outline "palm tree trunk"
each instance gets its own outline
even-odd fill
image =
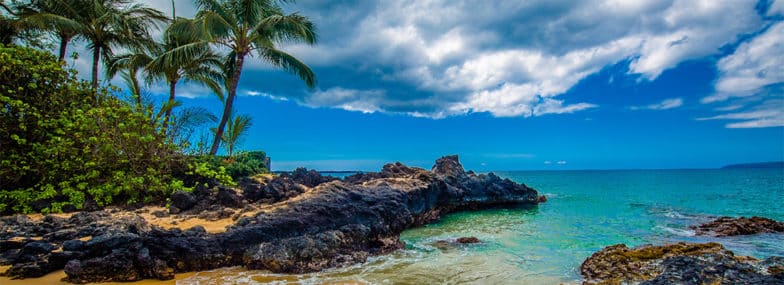
[[[93,56],[92,77],[92,87],[97,90],[98,86],[98,70],[100,59],[100,48],[101,47],[97,46],[93,48]]]
[[[170,88],[169,97],[168,104],[167,102],[168,107],[165,113],[162,131],[165,134],[169,124],[170,117],[172,113],[172,107],[171,107],[174,102],[175,98],[176,86],[177,82],[175,81],[171,81],[173,82],[169,82]]]
[[[134,97],[136,105],[136,107],[140,110],[144,109],[143,108],[141,94],[140,84],[137,77],[138,71],[139,70],[133,69],[135,70],[131,71],[133,76],[131,77],[134,90]]]
[[[59,61],[64,61],[67,50],[67,46],[68,46],[70,40],[70,36],[61,35],[60,40],[59,59]]]
[[[218,127],[216,131],[214,141],[211,148],[210,152],[211,156],[216,154],[220,145],[221,139],[223,135],[225,127],[228,121],[232,111],[233,107],[233,103],[236,93],[246,54],[242,53],[238,53],[237,56],[238,57],[235,66],[234,74],[232,76],[229,86],[229,91],[224,106],[224,111]]]

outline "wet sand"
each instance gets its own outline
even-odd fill
[[[0,277],[0,284],[7,285],[27,285],[31,284],[42,285],[68,285],[73,284],[61,280],[67,276],[63,270],[59,270],[38,278],[18,279],[14,280],[7,277]],[[181,274],[176,274],[175,279],[163,281],[159,280],[145,280],[133,282],[128,282],[122,283],[118,282],[98,283],[96,284],[115,285],[131,284],[140,285],[172,285],[177,284],[177,280],[185,279],[197,273],[183,273]],[[7,270],[11,266],[0,266],[0,272]]]

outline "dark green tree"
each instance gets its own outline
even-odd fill
[[[113,57],[113,49],[119,47],[134,50],[154,49],[155,42],[150,37],[150,28],[158,28],[161,23],[169,20],[159,11],[129,0],[93,0],[80,12],[81,16],[79,22],[84,26],[81,35],[88,43],[88,48],[92,50],[92,75],[91,80],[93,88],[98,89],[98,71],[101,57],[107,59]]]
[[[174,57],[168,52],[184,45],[200,42],[202,37],[191,32],[187,33],[176,33],[171,27],[191,30],[201,28],[192,20],[178,17],[164,33],[162,43],[153,44],[150,49],[113,57],[109,62],[107,70],[108,77],[113,77],[120,69],[125,69],[132,73],[142,71],[148,82],[161,81],[165,82],[169,88],[169,97],[165,107],[164,123],[162,127],[164,132],[168,128],[176,97],[176,85],[182,80],[198,83],[206,86],[216,93],[222,93],[221,84],[223,77],[221,70],[222,60],[220,56],[213,52],[208,44],[202,43],[192,49],[191,57]]]
[[[114,96],[105,89],[94,90],[88,82],[77,81],[73,72],[65,70],[54,55],[30,48],[0,46],[0,150],[0,212],[59,211],[68,206],[78,210],[88,201],[99,206],[120,202],[160,201],[174,190],[183,188],[182,182],[174,178],[173,173],[183,173],[187,167],[178,147],[151,125],[146,114],[136,111],[133,105]]]
[[[53,33],[59,38],[59,60],[64,60],[67,52],[67,48],[70,42],[84,30],[84,25],[79,21],[82,21],[82,16],[80,12],[87,8],[91,1],[83,0],[33,0],[28,3],[19,5],[19,11],[20,23],[26,28],[38,29]]]

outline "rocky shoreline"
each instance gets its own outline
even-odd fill
[[[72,283],[137,281],[144,279],[171,280],[177,273],[201,271],[224,267],[241,266],[248,269],[262,269],[277,273],[307,273],[364,262],[370,256],[387,253],[404,247],[398,236],[403,230],[436,221],[445,214],[461,210],[473,210],[499,206],[530,206],[547,201],[536,190],[492,174],[480,175],[464,170],[455,155],[438,159],[430,171],[397,163],[385,165],[380,172],[358,174],[339,179],[303,169],[278,176],[259,176],[242,180],[236,189],[210,184],[197,188],[191,193],[179,192],[172,196],[169,206],[132,209],[109,208],[98,211],[45,215],[20,215],[0,217],[0,261],[1,275],[13,278],[33,278],[64,269],[67,281]],[[718,243],[678,243],[658,246],[648,245],[632,248],[622,244],[609,246],[593,254],[582,263],[580,270],[584,284],[784,284],[784,257],[772,257],[762,260],[736,255]],[[696,234],[716,237],[782,232],[782,222],[759,217],[737,218],[721,217],[704,224],[692,226]],[[431,246],[445,252],[483,242],[474,236],[434,241]]]
[[[241,191],[219,186],[196,189],[193,193],[181,193],[172,198],[171,208],[154,212],[109,210],[76,213],[71,215],[49,215],[35,219],[21,215],[0,218],[0,265],[12,265],[3,275],[15,278],[38,277],[63,268],[69,282],[77,283],[155,279],[172,279],[175,273],[205,270],[239,265],[251,269],[262,269],[283,273],[305,273],[362,262],[370,255],[382,254],[401,248],[399,233],[406,229],[432,222],[449,212],[512,205],[533,205],[542,200],[536,190],[492,174],[482,175],[464,171],[456,155],[438,159],[431,171],[406,166],[399,163],[385,165],[380,172],[353,175],[342,180],[320,176],[317,172],[300,170],[290,175],[255,180],[247,179],[240,183]],[[210,231],[199,225],[188,228],[166,227],[149,223],[150,219],[171,216],[185,220],[189,217],[212,221],[229,219],[233,222],[223,231]]]
[[[633,248],[629,248],[622,244],[609,246],[595,253],[583,262],[579,269],[585,279],[584,284],[744,284],[784,284],[784,257],[772,257],[762,260],[745,256],[736,256],[733,252],[725,249],[720,243],[681,243],[658,246],[646,245]]]

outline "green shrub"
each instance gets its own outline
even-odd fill
[[[100,206],[121,202],[132,203],[161,200],[184,184],[171,174],[187,171],[185,159],[174,144],[159,132],[159,128],[145,114],[135,111],[130,104],[111,95],[109,90],[93,90],[88,83],[77,80],[72,71],[65,70],[53,55],[29,48],[0,46],[0,151],[0,212],[59,211],[69,205],[78,209],[90,199]]]
[[[191,165],[198,165],[202,169],[201,176],[207,178],[216,178],[222,176],[221,172],[227,176],[230,181],[235,181],[243,177],[247,177],[263,173],[269,173],[268,167],[265,163],[266,155],[263,151],[253,151],[251,152],[242,152],[230,157],[224,156],[211,156],[207,155],[199,156],[194,156]],[[221,184],[232,185],[224,180],[218,179]]]
[[[235,179],[237,179],[263,173],[269,173],[268,166],[265,164],[266,156],[265,152],[261,151],[253,151],[249,152],[243,152],[229,158],[223,160],[228,163],[227,172]]]

